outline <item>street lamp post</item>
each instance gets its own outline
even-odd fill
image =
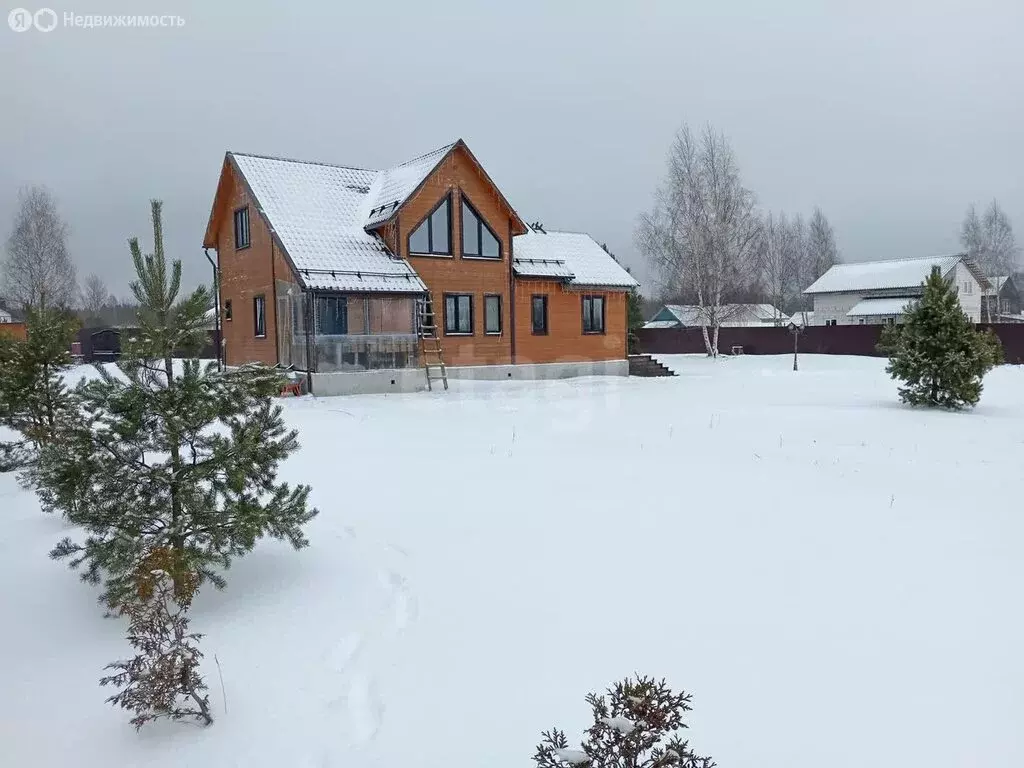
[[[798,341],[799,335],[803,330],[803,326],[791,321],[788,327],[793,336],[794,344],[793,371],[798,371]]]

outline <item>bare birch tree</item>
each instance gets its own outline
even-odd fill
[[[999,319],[1000,311],[997,278],[1011,274],[1019,267],[1020,249],[1016,243],[1011,222],[996,200],[993,200],[980,218],[973,204],[969,207],[961,228],[961,242],[970,257],[975,260],[993,285],[994,295],[983,300],[986,322],[993,322]]]
[[[805,283],[800,290],[807,287],[821,276],[832,266],[838,262],[838,251],[833,228],[821,208],[815,207],[810,220],[807,233],[807,268],[802,277]]]
[[[19,208],[14,220],[14,227],[6,245],[7,254],[2,271],[2,291],[9,301],[22,308],[69,307],[76,296],[76,273],[67,248],[68,227],[59,214],[53,196],[45,187],[33,186],[19,192]]]
[[[789,301],[793,287],[798,279],[798,265],[795,260],[791,241],[792,231],[785,213],[775,214],[769,212],[764,220],[761,236],[758,243],[758,255],[766,297],[777,311],[784,311]],[[778,315],[775,319],[776,326],[782,324],[782,317]]]
[[[84,316],[87,322],[93,323],[101,321],[104,311],[112,299],[105,283],[98,275],[91,274],[86,278],[81,291],[81,303]]]
[[[708,355],[717,357],[719,328],[738,307],[726,303],[729,290],[750,282],[756,271],[760,224],[754,209],[754,195],[743,186],[734,152],[725,137],[708,126],[698,139],[686,125],[678,133],[669,152],[666,177],[657,194],[653,210],[641,216],[636,233],[637,245],[660,276],[663,290],[674,293],[692,292],[698,303],[703,337]]]

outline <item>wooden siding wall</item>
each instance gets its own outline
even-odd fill
[[[277,363],[277,317],[274,278],[294,283],[294,277],[286,259],[273,242],[270,232],[241,180],[232,171],[229,196],[217,233],[217,246],[221,284],[222,315],[221,319],[226,365],[237,365],[249,362]],[[234,211],[246,204],[249,208],[250,236],[251,246],[236,251],[234,237]],[[255,337],[254,298],[259,295],[265,296],[266,318],[266,337],[262,338]],[[232,320],[224,318],[223,305],[228,301],[232,302]]]
[[[491,185],[482,176],[469,156],[460,147],[448,156],[398,214],[397,229],[382,233],[386,242],[411,263],[431,292],[434,299],[446,364],[453,365],[509,364],[511,360],[509,277],[510,261],[510,214]],[[452,217],[451,256],[428,256],[410,255],[408,247],[409,235],[447,194],[452,194]],[[464,190],[471,204],[499,238],[502,250],[501,259],[463,258],[461,254],[461,195]],[[473,334],[468,336],[444,336],[444,297],[445,293],[467,293],[473,295]],[[502,334],[484,335],[484,294],[499,294],[502,298]]]
[[[516,281],[516,351],[517,363],[537,363],[626,359],[626,294],[620,291],[582,290],[567,290],[561,282],[521,279]],[[605,297],[605,334],[584,334],[582,328],[582,298],[585,294]],[[546,295],[548,299],[548,335],[535,335],[532,331],[531,303],[533,295]]]

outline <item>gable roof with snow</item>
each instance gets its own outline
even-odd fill
[[[740,323],[765,324],[786,320],[787,316],[770,304],[725,304],[718,309],[723,327]],[[656,314],[653,319],[644,325],[645,328],[686,327],[698,327],[710,323],[709,309],[694,305],[683,305],[667,304]],[[666,315],[675,319],[670,320]]]
[[[444,158],[454,149],[458,142],[453,142],[400,165],[379,172],[378,184],[364,226],[370,228],[387,221],[423,183]]]
[[[817,294],[917,288],[921,286],[931,273],[933,267],[938,267],[942,276],[947,276],[961,261],[965,264],[984,289],[989,283],[974,261],[964,253],[946,256],[838,264],[834,265],[802,293]]]
[[[4,310],[5,309],[0,308],[0,323],[8,324],[13,322],[13,318],[11,314]]]
[[[595,287],[625,289],[636,287],[640,284],[606,251],[589,235],[584,233],[551,231],[541,232],[531,231],[513,238],[513,269],[517,276],[527,278],[542,278],[562,280],[570,287]]]
[[[407,261],[392,255],[378,238],[364,230],[371,204],[383,180],[380,172],[348,167],[229,152],[228,157],[248,187],[259,209],[305,286],[309,288],[330,290],[419,293],[426,288]]]

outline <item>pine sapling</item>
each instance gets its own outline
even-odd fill
[[[569,766],[584,766],[590,768],[714,768],[715,764],[710,758],[696,755],[678,733],[685,728],[683,714],[691,710],[691,695],[684,692],[676,694],[661,680],[638,676],[617,683],[603,695],[589,694],[586,699],[592,710],[593,724],[587,731],[580,748],[571,747],[563,731],[556,728],[545,732],[533,758],[538,768],[565,768]]]
[[[977,331],[963,311],[954,288],[936,269],[926,281],[922,298],[913,304],[904,315],[904,324],[885,328],[878,349],[890,355],[887,371],[893,379],[900,379],[899,398],[907,404],[958,409],[977,404],[981,394],[983,376],[1002,359],[1002,349],[996,336],[990,332]]]
[[[168,571],[156,568],[140,579],[139,596],[120,605],[120,613],[129,618],[128,641],[138,652],[133,658],[109,664],[106,669],[116,672],[100,679],[100,686],[112,685],[120,689],[107,702],[135,713],[130,722],[137,728],[164,716],[173,720],[194,719],[207,726],[212,723],[206,685],[199,673],[199,664],[203,656],[197,645],[203,635],[190,632],[187,611],[194,593],[195,580],[191,591],[182,588],[180,577],[177,584]]]

